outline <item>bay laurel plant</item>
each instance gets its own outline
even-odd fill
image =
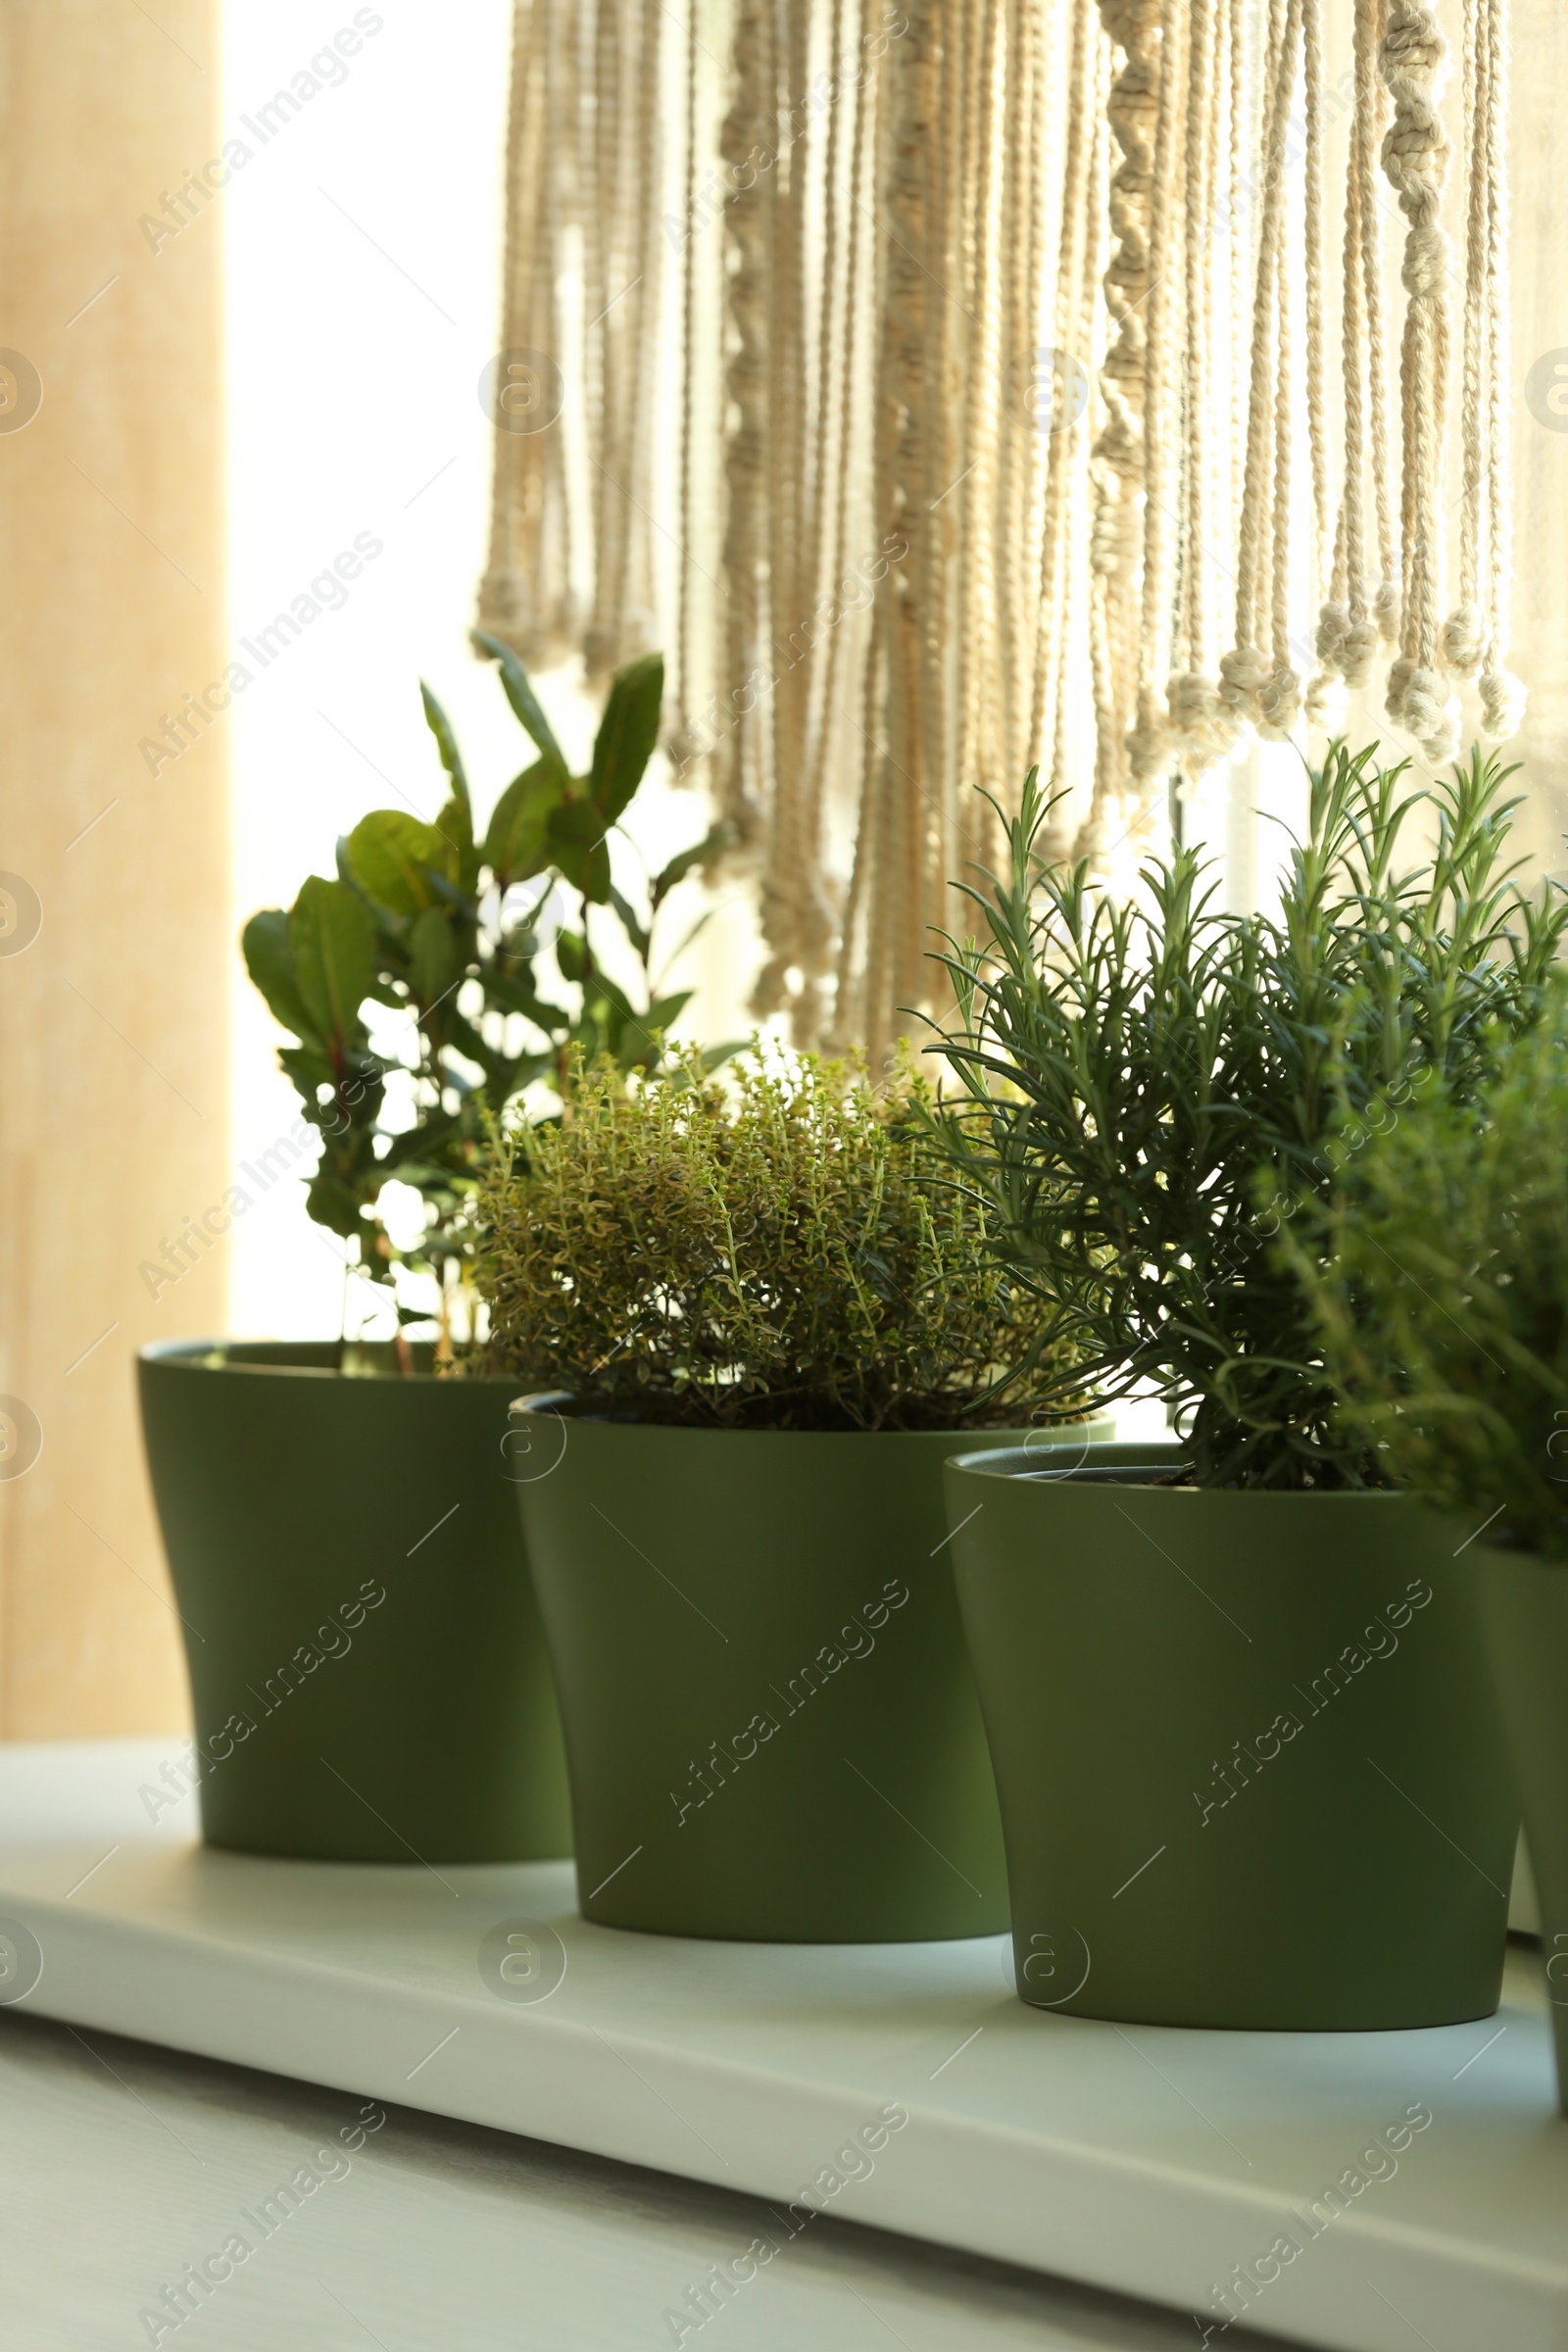
[[[1148,1385],[1174,1406],[1201,1486],[1345,1489],[1386,1483],[1382,1454],[1339,1414],[1311,1303],[1279,1239],[1295,1203],[1328,1196],[1342,1126],[1434,1070],[1464,1103],[1491,1070],[1497,1038],[1535,1019],[1568,910],[1556,893],[1527,897],[1508,862],[1507,770],[1478,756],[1428,791],[1411,790],[1406,769],[1336,742],[1310,779],[1307,829],[1289,854],[1278,913],[1225,913],[1212,873],[1191,849],[1147,860],[1135,895],[1116,900],[1093,884],[1087,863],[1054,869],[1038,851],[1049,802],[1031,774],[1003,875],[967,890],[984,936],[948,946],[959,1015],[938,1045],[963,1091],[938,1121],[956,1173],[989,1199],[1008,1268],[1046,1306],[1038,1341],[1107,1400]]]
[[[1318,1314],[1326,1365],[1344,1399],[1344,1424],[1386,1462],[1392,1475],[1499,1542],[1568,1560],[1568,997],[1558,987],[1547,1017],[1530,1032],[1497,1039],[1495,1074],[1475,1100],[1434,1072],[1402,1102],[1378,1103],[1366,1130],[1346,1135],[1344,1175],[1327,1207],[1294,1221],[1287,1236]]]
[[[423,709],[447,778],[448,796],[433,823],[401,808],[370,810],[338,845],[336,877],[309,876],[291,907],[254,914],[241,943],[251,978],[293,1040],[278,1055],[322,1145],[306,1196],[310,1216],[356,1247],[361,1268],[395,1292],[398,1266],[436,1276],[444,1333],[450,1278],[463,1278],[470,1246],[465,1221],[484,1128],[539,1079],[559,1084],[571,1055],[608,1056],[619,1070],[655,1068],[690,992],[663,993],[654,970],[654,929],[673,888],[724,845],[715,831],[681,852],[649,881],[641,912],[614,881],[610,839],[641,785],[657,737],[664,669],[657,654],[626,666],[613,679],[586,776],[573,776],[523,668],[500,640],[484,637],[509,702],[535,754],[500,794],[482,838],[475,831],[469,784],[453,730],[437,699],[423,687]],[[606,969],[589,935],[590,908],[608,909],[626,936],[643,984],[639,1003]],[[394,1247],[379,1209],[383,1186],[396,1178],[422,1198],[426,1228],[413,1249]],[[408,1016],[402,1044],[389,1055],[373,1051],[365,1009],[371,1004]],[[428,1320],[428,1306],[397,1303],[399,1326]]]
[[[688,1049],[660,1077],[626,1076],[604,1062],[576,1074],[560,1120],[503,1136],[475,1209],[482,1238],[475,1279],[489,1306],[489,1346],[474,1368],[512,1375],[527,1390],[566,1390],[593,1412],[720,1429],[915,1430],[1024,1420],[1049,1385],[1056,1419],[1083,1409],[1059,1351],[1042,1345],[1046,1308],[991,1246],[991,1212],[979,1186],[953,1177],[929,1146],[930,1085],[906,1062],[878,1087],[854,1063],[767,1056],[757,1049],[716,1076]],[[1002,1371],[1027,1365],[1003,1396]]]

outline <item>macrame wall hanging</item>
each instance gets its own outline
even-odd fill
[[[580,652],[591,683],[601,686],[620,663],[649,649],[657,636],[650,502],[655,444],[651,406],[662,323],[658,220],[662,155],[657,103],[665,11],[656,5],[519,0],[516,10],[507,164],[508,211],[501,352],[486,385],[496,435],[490,564],[480,587],[478,625],[508,641],[525,662],[541,667]]]
[[[1102,866],[1248,744],[1349,720],[1440,763],[1468,721],[1500,740],[1518,726],[1523,693],[1508,673],[1507,0],[516,0],[504,346],[496,376],[495,514],[479,620],[535,664],[579,655],[591,685],[650,645],[666,652],[666,744],[677,773],[710,790],[758,883],[765,951],[755,1002],[803,1043],[860,1041],[877,1056],[936,988],[931,932],[956,919],[950,881],[993,855],[997,820],[1037,761],[1062,788],[1049,847]],[[1458,159],[1449,146],[1453,38],[1459,71]]]

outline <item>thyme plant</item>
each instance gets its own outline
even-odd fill
[[[401,809],[372,809],[338,846],[336,878],[309,876],[290,910],[264,909],[246,924],[242,945],[251,978],[294,1042],[278,1054],[323,1146],[306,1197],[310,1216],[357,1247],[361,1268],[394,1291],[398,1265],[434,1275],[440,1287],[444,1345],[449,1276],[463,1276],[470,1246],[465,1221],[484,1128],[539,1078],[562,1080],[571,1055],[609,1056],[620,1070],[655,1068],[690,992],[662,993],[654,968],[654,928],[672,889],[722,844],[715,832],[678,854],[649,884],[641,915],[612,878],[610,839],[640,786],[657,738],[664,669],[657,654],[626,666],[613,679],[587,775],[574,778],[522,667],[500,640],[485,637],[511,707],[537,754],[501,792],[482,839],[476,835],[466,768],[445,710],[426,687],[422,705],[449,785],[448,799],[432,824]],[[628,938],[643,977],[639,1004],[606,972],[589,939],[589,909],[608,906]],[[416,1187],[425,1203],[426,1230],[414,1250],[396,1250],[379,1213],[380,1192],[392,1178]],[[406,1056],[388,1060],[372,1052],[364,1008],[371,1003],[408,1015]],[[387,1079],[397,1070],[410,1075],[414,1115],[395,1124],[387,1116]],[[397,1302],[399,1326],[430,1320],[427,1309]]]
[[[1036,847],[1049,805],[1031,774],[1003,878],[967,892],[985,926],[984,940],[948,944],[959,1019],[938,1044],[964,1092],[939,1121],[956,1170],[990,1200],[1007,1264],[1044,1305],[1040,1342],[1108,1399],[1147,1383],[1175,1406],[1200,1485],[1347,1489],[1385,1481],[1381,1455],[1338,1414],[1309,1299],[1278,1245],[1284,1210],[1300,1197],[1326,1198],[1334,1170],[1330,1143],[1342,1120],[1432,1069],[1465,1103],[1490,1068],[1494,1038],[1535,1018],[1568,912],[1555,892],[1526,898],[1504,858],[1514,802],[1500,797],[1508,771],[1478,755],[1428,793],[1407,790],[1406,771],[1336,743],[1311,776],[1307,832],[1291,851],[1278,915],[1223,913],[1201,858],[1187,849],[1146,862],[1137,899],[1117,902],[1092,885],[1087,864],[1053,870]],[[1404,830],[1417,808],[1436,821],[1433,855],[1401,864]]]
[[[720,1428],[935,1429],[1027,1418],[1050,1376],[1056,1419],[1083,1409],[1059,1354],[1040,1348],[1043,1307],[990,1247],[990,1215],[978,1188],[951,1177],[931,1151],[920,1113],[931,1111],[930,1087],[906,1066],[876,1089],[858,1067],[811,1058],[771,1066],[755,1052],[717,1079],[689,1052],[661,1079],[629,1081],[603,1063],[576,1079],[563,1120],[503,1140],[476,1204],[482,1240],[476,1278],[490,1310],[490,1346],[478,1368],[514,1375],[528,1390],[565,1389],[597,1412]],[[1000,1370],[1027,1356],[1033,1368],[1000,1396]]]
[[[1498,1040],[1496,1076],[1475,1102],[1436,1075],[1405,1100],[1379,1103],[1373,1123],[1343,1138],[1344,1169],[1327,1213],[1290,1227],[1289,1238],[1318,1313],[1327,1367],[1343,1396],[1345,1424],[1375,1448],[1394,1476],[1487,1532],[1489,1543],[1510,1542],[1545,1555],[1568,1559],[1568,999],[1556,992],[1550,1017],[1526,1034]]]

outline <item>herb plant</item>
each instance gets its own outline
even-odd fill
[[[679,854],[650,883],[642,916],[612,878],[609,838],[638,790],[655,745],[663,684],[662,659],[650,655],[615,675],[586,776],[573,777],[522,666],[500,641],[485,637],[513,710],[538,754],[501,793],[482,840],[475,837],[468,782],[451,726],[435,696],[422,687],[424,711],[449,782],[449,797],[432,824],[401,809],[373,809],[338,845],[336,878],[308,877],[291,910],[265,909],[246,924],[242,944],[250,975],[294,1043],[278,1054],[323,1146],[306,1197],[311,1217],[357,1246],[362,1269],[394,1290],[397,1265],[434,1274],[441,1287],[443,1338],[449,1278],[462,1275],[470,1245],[463,1222],[484,1127],[538,1079],[564,1077],[571,1055],[608,1056],[620,1071],[655,1068],[690,992],[660,995],[652,969],[654,925],[672,888],[722,844],[716,832]],[[612,908],[641,963],[645,989],[639,1004],[604,970],[589,942],[589,908]],[[381,1189],[392,1178],[416,1187],[425,1201],[426,1229],[416,1249],[397,1250],[378,1212]],[[372,1052],[364,1012],[368,1002],[408,1014],[409,1058],[389,1063]],[[395,1068],[410,1072],[414,1117],[394,1127],[387,1119],[386,1080]],[[399,1326],[429,1319],[426,1310],[397,1303]],[[577,925],[548,912],[574,896]]]
[[[1327,1368],[1345,1397],[1344,1417],[1400,1480],[1502,1542],[1568,1558],[1568,1000],[1558,993],[1549,1018],[1526,1034],[1498,1041],[1496,1077],[1473,1102],[1437,1078],[1418,1087],[1408,1101],[1380,1102],[1374,1125],[1347,1133],[1342,1148],[1345,1165],[1328,1215],[1289,1230],[1319,1315]]]
[[[580,1074],[561,1123],[528,1130],[523,1152],[504,1140],[476,1207],[483,1239],[476,1278],[491,1312],[486,1370],[513,1374],[527,1390],[567,1390],[593,1411],[704,1426],[836,1430],[935,1429],[1027,1418],[1050,1372],[1056,1419],[1084,1409],[1059,1357],[1039,1348],[1043,1309],[989,1248],[989,1212],[976,1187],[951,1177],[931,1152],[919,1111],[931,1109],[928,1085],[906,1067],[875,1089],[858,1067],[811,1058],[771,1066],[754,1053],[717,1079],[689,1052],[661,1079],[628,1081],[604,1064]],[[999,1396],[1000,1370],[1023,1356],[1037,1367]]]
[[[1344,1489],[1384,1482],[1382,1456],[1338,1416],[1312,1307],[1277,1242],[1286,1210],[1298,1197],[1325,1198],[1333,1176],[1332,1135],[1377,1097],[1434,1069],[1464,1104],[1489,1071],[1494,1038],[1535,1018],[1568,911],[1552,891],[1528,900],[1503,862],[1513,803],[1499,797],[1508,771],[1477,756],[1429,793],[1405,790],[1405,770],[1335,744],[1311,778],[1307,834],[1292,849],[1278,915],[1222,913],[1200,858],[1186,849],[1144,865],[1139,899],[1119,904],[1092,885],[1086,864],[1054,871],[1036,849],[1049,805],[1031,774],[1004,878],[967,894],[985,922],[985,940],[949,946],[959,1019],[939,1045],[965,1092],[940,1122],[955,1167],[991,1201],[1008,1264],[1044,1304],[1040,1343],[1106,1398],[1147,1383],[1175,1406],[1201,1486]],[[1433,856],[1401,866],[1402,835],[1417,808],[1437,821]]]

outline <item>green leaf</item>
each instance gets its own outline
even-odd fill
[[[640,1017],[649,1032],[666,1034],[691,999],[693,991],[685,990],[655,1000]]]
[[[554,1047],[546,1051],[516,1057],[509,1066],[501,1093],[501,1108],[537,1079],[553,1072],[557,1066],[557,1051]],[[563,1015],[561,1030],[564,1035],[569,1026]]]
[[[541,906],[537,905],[516,920],[511,923],[503,930],[496,944],[495,956],[500,967],[515,974],[528,969],[539,953],[541,946],[537,918]]]
[[[666,1033],[690,999],[692,992],[686,991],[655,1001],[643,1014],[632,1014],[612,1030],[611,1048],[622,1069],[655,1068],[662,1057]]]
[[[449,911],[443,906],[433,905],[416,917],[410,935],[412,987],[420,1006],[432,1007],[448,995],[464,966]]]
[[[592,800],[582,797],[565,800],[551,811],[548,829],[550,860],[567,883],[592,903],[607,903],[612,885],[605,818]]]
[[[564,773],[543,759],[519,773],[504,791],[493,811],[482,854],[501,891],[539,872],[551,861],[547,836],[551,816],[565,795],[566,783]]]
[[[420,689],[426,722],[435,738],[441,760],[453,789],[436,819],[436,827],[455,853],[457,877],[470,895],[477,879],[478,859],[474,844],[471,800],[463,762],[450,722],[441,704],[421,680]]]
[[[377,934],[379,966],[383,981],[403,976],[406,963],[406,919],[370,896],[356,873],[350,859],[350,841],[347,835],[338,835],[335,846],[336,877],[361,900],[371,916]]]
[[[504,690],[515,714],[545,759],[554,764],[564,780],[569,772],[564,756],[524,670],[514,653],[497,638],[477,629],[473,634],[474,642],[482,647],[499,662]]]
[[[650,654],[616,672],[595,743],[589,779],[590,796],[607,828],[614,823],[636,793],[657,743],[663,694],[664,668],[662,655]]]
[[[610,894],[610,902],[617,915],[630,943],[638,955],[646,961],[651,944],[649,931],[643,926],[634,909],[620,891],[612,887]]]
[[[673,968],[689,949],[708,927],[721,908],[718,904],[711,904],[701,911],[672,951],[663,958],[662,969],[666,972]]]
[[[487,1007],[503,1012],[516,1012],[551,1034],[569,1025],[568,1016],[540,997],[530,980],[500,972],[491,967],[481,969],[479,976],[484,990]]]
[[[444,804],[435,821],[435,828],[448,846],[455,871],[455,881],[447,882],[446,887],[470,901],[476,888],[481,858],[472,835],[470,810],[466,801],[460,802],[455,796]]]
[[[289,937],[301,999],[316,1031],[340,1057],[351,1042],[363,1034],[359,1009],[377,978],[374,926],[360,898],[345,884],[312,875],[304,883],[289,917]]]
[[[318,1089],[336,1085],[336,1075],[324,1051],[318,1044],[313,1044],[297,1048],[280,1050],[278,1057],[280,1066],[296,1086],[310,1111],[317,1109]]]
[[[453,1171],[436,1161],[411,1160],[396,1170],[397,1180],[408,1184],[424,1195],[427,1202],[434,1194],[454,1194]],[[388,1162],[381,1163],[383,1172],[388,1172]],[[423,1241],[434,1237],[428,1232]]]
[[[461,1133],[462,1119],[445,1112],[435,1112],[418,1120],[412,1126],[393,1135],[377,1164],[383,1175],[402,1174],[404,1181],[414,1181],[412,1177],[403,1173],[412,1163],[434,1162],[439,1153],[453,1138]]]
[[[608,1022],[617,1036],[620,1023],[641,1019],[623,990],[599,966],[588,975],[586,982],[587,994],[583,1008],[584,1016]]]
[[[558,932],[554,943],[557,963],[563,977],[570,984],[581,985],[588,976],[588,966],[585,943],[579,934],[562,927]]]
[[[437,829],[406,811],[381,809],[370,812],[355,826],[347,845],[347,860],[353,876],[371,900],[403,916],[417,914],[433,903],[436,895],[426,869],[432,868],[455,880],[458,863],[456,849]]]
[[[504,1058],[456,1007],[455,999],[449,999],[442,1022],[446,1049],[470,1062],[483,1073],[485,1086],[489,1085]],[[472,1083],[446,1058],[443,1063],[442,1075],[444,1084],[466,1094],[472,1090]]]
[[[362,1236],[365,1230],[358,1200],[336,1176],[326,1169],[320,1169],[311,1180],[307,1194],[307,1209],[312,1219],[346,1238]]]
[[[442,764],[451,781],[453,797],[468,814],[471,828],[471,803],[464,765],[450,722],[440,703],[421,680],[420,690],[425,719],[436,741]]]
[[[289,934],[289,916],[281,909],[265,909],[252,916],[242,933],[242,949],[250,977],[279,1023],[303,1041],[316,1042],[316,1030],[301,995]]]
[[[673,857],[654,879],[651,888],[651,904],[656,914],[671,890],[710,857],[731,846],[735,837],[734,827],[726,821],[715,826],[701,840]]]

